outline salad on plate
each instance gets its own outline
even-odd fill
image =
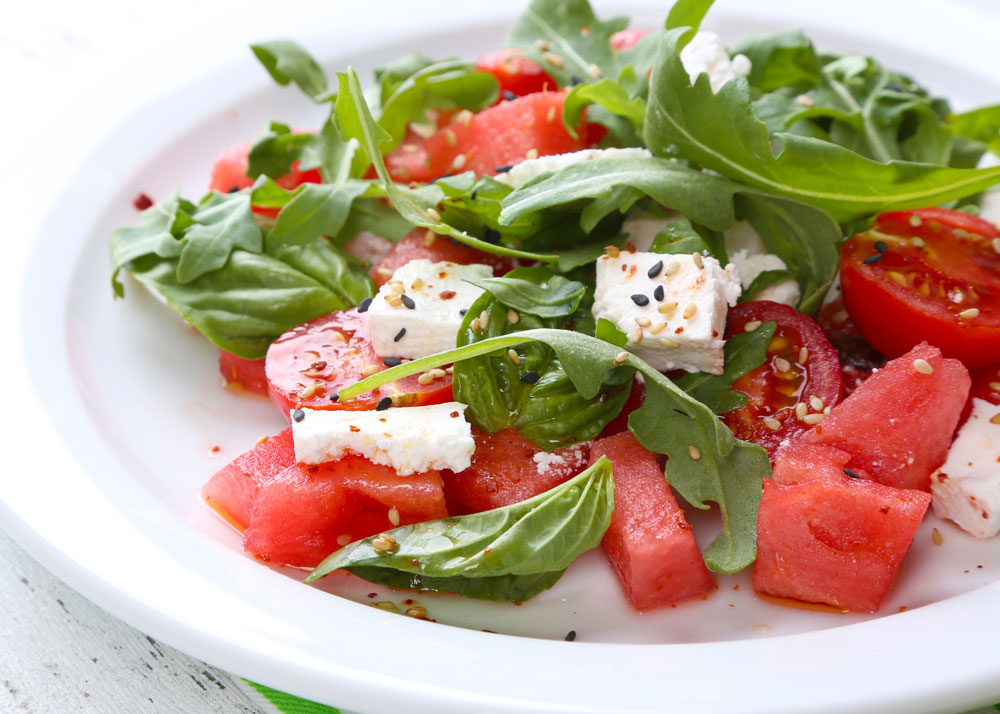
[[[201,496],[242,534],[245,552],[271,564],[309,569],[308,582],[345,572],[379,586],[520,603],[553,587],[581,554],[601,546],[630,605],[641,613],[714,594],[717,575],[752,569],[754,591],[771,600],[860,613],[877,612],[928,509],[977,539],[1000,533],[1000,231],[993,187],[1000,182],[1000,104],[958,114],[917,82],[867,56],[818,50],[799,30],[746,37],[729,46],[699,27],[712,2],[679,0],[660,29],[629,28],[627,19],[599,20],[585,0],[535,0],[510,29],[504,47],[472,61],[408,55],[379,66],[367,87],[352,68],[330,76],[299,44],[285,40],[260,43],[252,51],[275,82],[295,86],[328,114],[318,128],[272,122],[255,140],[225,149],[213,167],[209,193],[195,202],[175,194],[139,202],[140,220],[111,234],[112,288],[123,297],[125,270],[218,347],[225,382],[270,399],[289,426],[262,437],[207,481]],[[718,512],[714,533],[695,532],[682,506]],[[406,614],[428,617],[416,604]]]

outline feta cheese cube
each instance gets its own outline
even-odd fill
[[[449,469],[457,472],[469,468],[475,448],[470,425],[463,416],[467,406],[456,401],[428,406],[394,408],[378,411],[320,410],[302,409],[302,419],[295,420],[293,411],[292,432],[296,458],[300,463],[319,464],[339,459],[348,453],[362,456],[377,464],[390,466],[403,476],[435,469]]]
[[[395,271],[392,278],[379,289],[368,310],[369,330],[375,351],[380,356],[419,358],[454,348],[463,316],[462,311],[467,310],[484,291],[464,280],[492,277],[492,268],[482,264],[460,265],[449,262],[432,263],[425,258],[409,262]]]
[[[704,73],[708,74],[712,91],[717,92],[728,81],[738,76],[746,77],[751,73],[751,61],[744,55],[736,55],[731,60],[725,46],[717,34],[706,31],[699,31],[681,51],[680,56],[683,67],[688,72],[692,85],[700,74]]]
[[[964,530],[978,538],[990,538],[1000,533],[1000,419],[995,420],[1000,413],[1000,407],[981,399],[973,399],[973,410],[952,445],[945,463],[931,475],[932,504],[935,512],[939,517],[952,520]]]
[[[593,311],[596,318],[609,320],[629,337],[628,349],[660,371],[683,369],[690,372],[722,373],[725,322],[728,306],[735,305],[741,291],[738,273],[732,264],[722,268],[718,260],[698,254],[678,255],[623,251],[616,255],[605,255],[597,260],[597,278]]]
[[[498,181],[514,188],[520,187],[540,174],[561,169],[571,165],[599,158],[620,158],[651,157],[652,153],[648,149],[640,148],[609,148],[607,149],[588,149],[567,153],[542,156],[532,159],[526,159],[516,164],[509,171],[492,177]]]
[[[770,270],[786,270],[787,266],[782,259],[775,255],[767,253],[762,241],[750,225],[744,221],[739,221],[726,231],[725,236],[727,254],[738,270],[743,290],[746,290],[761,273]],[[801,296],[799,285],[794,279],[786,279],[766,288],[755,295],[751,300],[768,300],[796,306]]]

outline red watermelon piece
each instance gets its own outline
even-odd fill
[[[653,454],[641,446],[629,431],[594,441],[591,447],[591,465],[604,455],[612,462],[615,491],[615,506],[610,526],[603,539],[602,545],[633,607],[641,611],[665,606],[687,598],[706,594],[714,588],[714,583],[705,565],[692,532]]]
[[[801,437],[810,443],[831,446],[849,453],[852,457],[848,466],[854,471],[863,470],[880,483],[901,488],[929,489],[931,472],[944,462],[969,391],[971,381],[968,371],[959,360],[943,358],[939,349],[922,342],[906,354],[888,363],[870,377],[811,431]],[[927,374],[915,368],[915,360],[922,360],[931,366],[932,374]]]
[[[416,229],[395,244],[368,272],[378,287],[388,281],[394,271],[412,260],[419,259],[427,259],[433,262],[449,262],[465,265],[478,263],[488,265],[493,269],[494,276],[502,276],[518,265],[514,259],[490,254],[458,242],[448,237],[435,234],[424,229]]]
[[[774,478],[766,479],[758,516],[758,553],[753,576],[754,587],[759,593],[824,604],[856,612],[875,613],[887,592],[929,504],[931,495],[919,490],[897,488],[862,478],[851,478],[844,471],[852,455],[835,448],[795,441],[782,448],[775,457]]]
[[[449,511],[455,515],[459,515],[484,511],[520,502],[551,489],[579,473],[588,461],[589,451],[585,444],[547,452],[519,434],[515,429],[506,429],[490,435],[473,427],[472,431],[476,446],[470,468],[458,473],[446,470],[441,472]]]
[[[268,383],[265,370],[265,358],[253,360],[240,357],[227,351],[219,349],[219,370],[225,380],[227,386],[241,389],[249,393],[268,397]]]

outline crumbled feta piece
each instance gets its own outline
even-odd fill
[[[627,216],[623,224],[620,232],[628,235],[628,241],[632,243],[638,251],[648,251],[651,247],[657,234],[670,224],[680,222],[689,223],[688,219],[678,212],[672,215],[660,217],[647,215]]]
[[[680,56],[683,67],[688,72],[692,85],[700,74],[707,73],[713,93],[718,91],[728,81],[738,76],[747,77],[751,72],[751,61],[745,55],[737,55],[731,59],[719,36],[713,32],[699,31],[681,51]]]
[[[527,159],[513,166],[509,171],[493,176],[496,180],[514,188],[518,188],[540,174],[561,169],[571,165],[599,158],[622,158],[651,157],[652,153],[648,149],[640,148],[609,148],[607,149],[587,149],[569,153],[542,156],[532,159]]]
[[[1000,413],[1000,407],[981,399],[973,399],[973,410],[952,445],[945,463],[930,476],[934,511],[940,517],[949,519],[977,538],[990,538],[1000,532],[1000,419],[993,421]]]
[[[460,311],[467,310],[484,291],[464,280],[492,277],[492,268],[482,264],[460,265],[449,262],[432,263],[425,258],[409,262],[395,271],[391,279],[379,289],[367,312],[369,329],[375,351],[380,356],[417,358],[454,348],[463,316]]]
[[[545,475],[555,469],[569,468],[574,469],[582,468],[586,461],[580,444],[557,452],[538,451],[533,457],[539,475]]]
[[[744,221],[739,221],[726,231],[725,238],[727,254],[738,270],[743,290],[746,290],[761,273],[770,270],[784,270],[788,267],[780,257],[767,253],[762,241],[750,225]],[[801,296],[799,285],[794,279],[787,279],[763,289],[750,299],[755,300],[767,300],[796,306]]]
[[[741,291],[738,272],[731,263],[724,270],[716,259],[698,254],[673,255],[622,251],[617,256],[605,255],[597,260],[597,278],[593,311],[595,317],[609,320],[629,337],[628,349],[658,370],[683,369],[690,372],[722,373],[725,322],[728,307],[736,304]]]
[[[339,459],[348,453],[360,455],[375,463],[392,467],[402,476],[438,469],[463,470],[470,466],[475,447],[470,425],[463,416],[467,406],[456,401],[428,406],[394,408],[378,411],[320,410],[302,409],[303,417],[296,421],[293,411],[292,432],[296,458],[300,463],[319,464]]]
[[[983,195],[980,210],[980,217],[1000,227],[1000,190],[992,190],[987,192]]]

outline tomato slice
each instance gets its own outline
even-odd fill
[[[960,211],[936,208],[881,214],[872,229],[847,240],[841,252],[841,278],[845,306],[864,337],[881,352],[890,357],[899,356],[923,340],[939,347],[946,356],[959,359],[971,368],[1000,361],[1000,230],[990,223]]]
[[[854,392],[875,370],[885,365],[887,359],[866,341],[851,319],[844,306],[842,297],[838,297],[822,306],[818,319],[818,323],[839,355],[842,386],[842,399]]]
[[[756,443],[764,447],[772,458],[782,442],[812,428],[815,415],[833,407],[841,397],[841,378],[837,354],[817,323],[788,305],[767,301],[740,303],[729,312],[726,338],[745,331],[749,323],[773,321],[778,324],[768,349],[765,363],[734,382],[731,388],[748,396],[749,402],[745,406],[722,415],[723,420],[738,438]]]
[[[268,382],[268,393],[273,403],[287,420],[291,411],[296,408],[366,410],[373,409],[384,397],[391,397],[393,406],[413,406],[446,402],[452,400],[451,373],[436,379],[425,385],[420,384],[416,375],[386,385],[349,401],[330,400],[341,388],[361,380],[362,374],[374,366],[379,371],[388,368],[375,352],[369,335],[367,317],[355,308],[331,313],[298,326],[277,339],[268,349],[265,368]]]
[[[265,359],[252,360],[240,357],[227,351],[219,349],[219,369],[228,387],[232,387],[253,394],[268,397],[268,385],[265,370]]]
[[[476,62],[475,69],[492,74],[498,80],[500,92],[499,101],[510,98],[507,93],[520,96],[542,91],[556,89],[558,85],[555,80],[534,61],[520,54],[518,50],[504,49],[483,55]]]
[[[368,273],[379,287],[389,280],[394,271],[412,260],[419,259],[427,259],[433,262],[446,261],[463,265],[479,263],[491,266],[495,275],[502,276],[518,265],[515,259],[494,255],[460,243],[448,237],[435,234],[424,229],[415,229],[392,247],[389,252],[376,263]]]

